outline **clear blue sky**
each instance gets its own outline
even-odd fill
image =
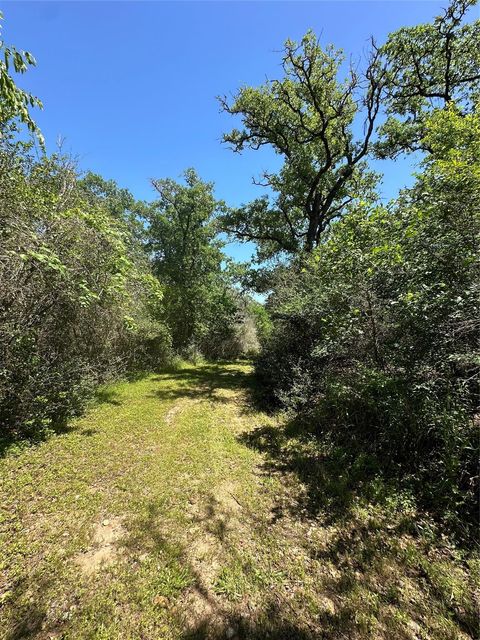
[[[310,27],[320,34],[323,43],[333,43],[349,54],[360,55],[372,34],[380,44],[388,33],[402,26],[430,21],[446,3],[435,0],[413,1],[339,1],[316,2],[0,2],[5,17],[3,35],[6,42],[31,51],[37,60],[37,67],[18,80],[20,85],[39,96],[44,103],[44,111],[35,114],[51,152],[59,135],[66,139],[65,149],[77,155],[83,168],[88,168],[129,188],[137,198],[151,199],[154,195],[149,180],[162,177],[177,178],[186,167],[194,166],[204,179],[216,182],[216,195],[234,206],[260,195],[261,189],[252,185],[251,178],[267,168],[278,166],[278,159],[269,150],[236,155],[219,143],[222,133],[233,126],[233,119],[220,111],[214,96],[233,93],[241,84],[258,85],[266,78],[279,77],[280,50],[286,38],[299,39]],[[410,179],[411,167],[404,162],[376,165],[384,172],[383,196],[390,197]],[[249,255],[249,247],[230,246],[230,253],[241,260]]]

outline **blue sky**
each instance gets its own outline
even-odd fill
[[[44,111],[35,114],[51,152],[60,136],[66,139],[64,149],[78,156],[81,167],[90,169],[127,187],[139,198],[149,199],[155,196],[149,182],[151,178],[178,177],[186,167],[194,166],[204,179],[216,182],[216,195],[234,206],[260,195],[261,189],[252,185],[251,177],[278,165],[279,159],[266,149],[239,156],[220,143],[222,133],[235,125],[231,117],[220,112],[215,97],[220,94],[231,94],[242,84],[255,85],[280,75],[280,50],[286,38],[299,39],[311,27],[324,42],[343,48],[347,54],[361,55],[371,34],[381,44],[388,33],[402,26],[430,21],[446,3],[434,0],[338,1],[315,2],[0,2],[4,17],[3,36],[6,42],[34,53],[38,66],[19,79],[19,85],[38,95],[44,103]],[[375,168],[384,172],[382,195],[389,199],[408,181],[412,169],[407,161],[377,164]],[[230,254],[240,259],[248,258],[250,248],[234,244],[229,247]]]

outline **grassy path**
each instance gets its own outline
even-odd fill
[[[359,492],[337,458],[323,460],[309,439],[302,439],[286,425],[253,409],[246,400],[250,368],[245,364],[195,366],[112,387],[102,393],[99,404],[65,432],[30,448],[7,451],[0,461],[0,639],[36,638],[116,640],[212,638],[339,638],[460,639],[474,636],[473,569],[452,547],[414,529],[415,511],[383,491]]]

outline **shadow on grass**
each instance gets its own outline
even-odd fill
[[[192,580],[187,588],[179,588],[177,592],[166,591],[160,594],[169,598],[178,604],[171,610],[178,629],[183,629],[180,637],[184,640],[223,640],[231,638],[235,640],[259,640],[268,638],[272,640],[313,640],[319,637],[317,633],[309,630],[305,622],[294,621],[295,613],[282,604],[274,594],[264,597],[254,614],[246,601],[231,603],[213,593],[209,577],[197,566],[192,563],[190,552],[172,538],[164,535],[161,530],[161,523],[164,517],[158,504],[150,503],[142,516],[132,523],[132,536],[124,543],[136,556],[146,551],[160,562],[158,569],[163,566],[184,575],[185,569]],[[217,512],[215,502],[207,498],[204,516],[195,520],[206,525],[215,519]]]
[[[65,423],[61,423],[46,429],[38,429],[33,432],[22,430],[10,430],[0,435],[0,459],[14,451],[20,451],[27,448],[36,446],[56,435],[61,435],[70,431],[70,427]]]
[[[237,368],[227,369],[226,365],[238,365],[239,361],[231,362],[210,363],[198,366],[188,366],[180,369],[173,367],[164,367],[160,373],[154,373],[153,380],[166,383],[164,387],[160,388],[154,392],[154,396],[162,400],[182,398],[201,399],[206,399],[217,402],[229,402],[233,400],[218,393],[227,390],[233,391],[252,388],[251,374]],[[64,434],[76,429],[71,420],[59,419],[47,428],[21,429],[0,432],[0,459],[13,450],[26,448],[39,445],[54,436]],[[114,388],[106,385],[98,387],[89,400],[85,402],[85,408],[106,404],[117,407],[122,405],[121,394]],[[136,371],[127,375],[126,379],[131,382],[139,381],[152,375],[152,372]],[[94,435],[95,430],[87,429],[80,432],[84,436]],[[173,383],[171,387],[167,386],[169,381]],[[78,410],[79,416],[82,411]]]
[[[263,454],[261,473],[267,477],[278,476],[282,481],[271,514],[271,524],[290,522],[308,532],[311,526],[320,528],[326,537],[318,544],[310,543],[305,536],[303,543],[312,560],[333,567],[332,576],[324,582],[324,589],[335,601],[335,613],[325,617],[323,638],[351,637],[359,632],[369,635],[369,625],[391,626],[391,638],[403,638],[406,632],[401,619],[444,625],[453,624],[472,639],[478,631],[474,582],[467,565],[462,565],[451,553],[451,548],[432,518],[418,508],[414,493],[402,485],[394,475],[384,474],[387,461],[382,462],[350,444],[341,444],[335,434],[316,431],[315,426],[297,419],[280,426],[260,426],[239,436],[241,443]],[[447,572],[449,579],[438,578]],[[409,590],[416,595],[410,599]],[[461,566],[461,574],[456,573]]]
[[[48,620],[48,612],[49,604],[48,595],[55,582],[55,578],[40,571],[29,577],[20,579],[11,587],[12,595],[11,600],[14,604],[14,613],[11,618],[10,627],[2,637],[6,640],[24,640],[41,637],[43,638],[58,637],[57,633],[61,625],[56,621]],[[40,595],[34,600],[31,596],[34,591]]]
[[[5,636],[5,640],[21,640],[36,637],[44,628],[44,622],[46,618],[46,612],[42,609],[35,607],[37,606],[32,606],[28,608],[28,610],[24,611],[23,616],[11,632],[10,632]]]
[[[194,628],[183,635],[181,640],[224,640],[229,637],[239,640],[319,640],[322,636],[304,629],[294,623],[282,620],[282,608],[275,602],[271,602],[262,618],[257,621],[247,620],[243,618],[232,616],[230,620],[214,626],[210,621],[204,621]]]
[[[373,497],[372,493],[386,488],[377,482],[376,467],[375,461],[365,456],[355,456],[351,451],[326,440],[322,441],[314,436],[299,422],[293,421],[282,427],[266,425],[241,435],[239,439],[244,444],[264,454],[264,464],[263,469],[266,474],[294,474],[303,488],[303,493],[291,505],[284,505],[292,515],[304,518],[315,518],[321,513],[326,524],[330,524],[347,515],[351,506],[357,501],[358,497]],[[281,516],[282,507],[278,506],[278,516]]]
[[[55,421],[47,427],[40,427],[11,430],[0,433],[0,459],[4,457],[11,452],[37,446],[53,437],[69,433],[74,431],[86,437],[94,436],[98,431],[94,429],[88,429],[78,430],[72,419],[62,418]],[[91,396],[84,401],[84,405],[77,410],[76,415],[81,415],[84,411],[90,407],[105,404],[116,406],[121,406],[120,395],[115,389],[103,386],[95,390]]]
[[[105,404],[109,404],[115,406],[119,406],[123,403],[119,399],[119,393],[114,389],[107,386],[97,389],[93,397],[94,404],[98,405]]]
[[[181,398],[204,399],[219,402],[230,402],[235,400],[233,395],[222,395],[223,391],[232,392],[243,390],[249,390],[253,388],[251,371],[244,371],[237,368],[226,368],[227,365],[240,364],[237,362],[207,363],[196,367],[188,367],[156,375],[152,380],[164,383],[162,387],[156,390],[153,395],[162,400],[172,400]]]

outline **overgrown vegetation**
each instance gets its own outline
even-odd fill
[[[480,307],[478,244],[480,228],[478,114],[461,117],[454,108],[437,113],[429,122],[428,139],[433,151],[415,185],[387,208],[364,205],[332,227],[325,242],[300,267],[284,272],[269,303],[274,319],[274,331],[256,365],[263,384],[278,401],[315,424],[319,438],[328,434],[350,443],[352,458],[366,454],[371,463],[399,476],[403,482],[413,480],[425,502],[443,518],[456,521],[463,533],[476,523],[478,428],[473,419],[478,400],[479,327]]]
[[[81,181],[69,161],[59,156],[35,158],[28,144],[13,143],[8,147],[8,138],[4,138],[1,154],[0,205],[2,259],[0,263],[2,286],[0,296],[0,348],[2,365],[0,387],[0,420],[6,429],[37,435],[45,429],[60,424],[77,412],[98,384],[131,369],[165,363],[170,345],[169,330],[158,320],[163,289],[149,272],[148,263],[139,245],[132,240],[127,220],[122,214],[116,218],[110,214],[108,202],[89,192],[88,183]]]
[[[176,354],[189,357],[236,357],[257,351],[258,344],[251,300],[235,288],[222,252],[212,185],[204,184],[192,170],[186,173],[186,187],[169,180],[153,181],[161,200],[151,203],[139,202],[126,190],[94,173],[81,174],[73,160],[60,154],[49,156],[35,149],[34,143],[19,140],[19,126],[25,122],[33,133],[40,135],[27,107],[40,105],[40,101],[17,88],[8,71],[12,56],[18,73],[35,62],[31,54],[17,52],[1,43],[5,61],[0,63],[1,82],[0,125],[0,240],[0,409],[1,437],[7,439],[14,435],[36,439],[80,412],[99,384],[137,371],[157,369],[171,363]]]
[[[345,69],[343,52],[322,45],[310,30],[299,43],[285,42],[281,78],[243,89],[221,107],[243,123],[223,137],[237,152],[269,145],[284,161],[279,171],[261,177],[269,194],[234,210],[216,198],[214,187],[188,168],[179,182],[170,178],[152,180],[156,198],[140,202],[125,188],[79,167],[61,152],[48,156],[31,112],[41,101],[18,87],[11,72],[24,73],[36,60],[0,41],[0,345],[0,433],[5,512],[0,521],[5,540],[0,557],[0,610],[5,637],[110,638],[366,638],[463,640],[475,636],[478,619],[474,600],[479,479],[480,321],[480,21],[469,20],[474,0],[454,0],[431,24],[399,29],[380,45],[372,41],[365,63]],[[385,205],[377,195],[379,180],[370,161],[402,156],[415,160],[415,183]],[[236,264],[225,254],[225,237],[256,242],[253,264]],[[255,378],[245,364],[225,364],[240,357],[255,357]],[[97,404],[85,418],[76,418],[96,395]],[[106,565],[101,589],[91,588]],[[48,438],[62,427],[64,437]]]
[[[414,489],[422,504],[454,528],[462,539],[476,534],[478,483],[478,429],[480,309],[479,271],[480,193],[480,129],[476,103],[480,72],[478,22],[463,25],[462,18],[471,2],[455,2],[433,24],[399,30],[381,47],[372,46],[372,55],[365,74],[367,89],[353,69],[345,83],[337,79],[339,55],[332,48],[324,52],[311,33],[298,46],[287,41],[284,60],[285,78],[257,89],[243,88],[229,112],[242,115],[245,128],[225,137],[237,150],[269,144],[286,158],[280,173],[267,179],[278,194],[271,209],[267,198],[226,215],[224,224],[240,237],[258,239],[260,258],[292,253],[290,262],[282,261],[271,270],[271,294],[266,304],[275,325],[257,362],[257,374],[270,401],[292,410],[315,432],[319,441],[332,437],[347,451],[350,464],[363,458],[366,474],[385,473]],[[415,185],[386,206],[380,206],[370,190],[374,180],[364,161],[369,155],[394,156],[413,149],[424,151]],[[366,112],[365,140],[355,143],[348,128],[362,109]],[[389,118],[378,128],[376,141],[372,135],[382,100]],[[355,101],[355,91],[360,88],[367,93]]]

